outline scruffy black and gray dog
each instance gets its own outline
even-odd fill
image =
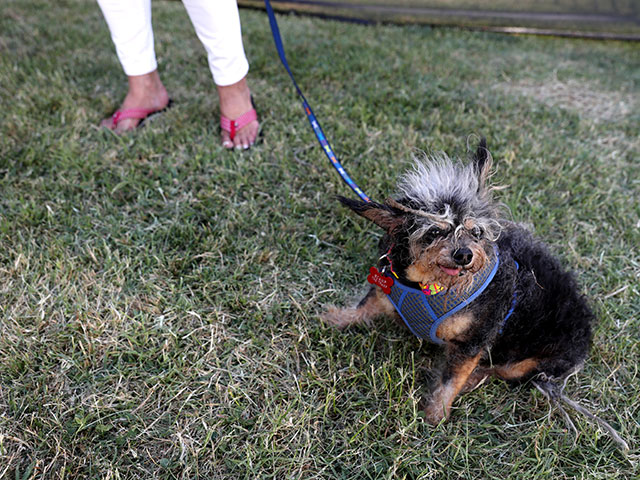
[[[541,241],[535,239],[524,227],[503,218],[500,206],[492,201],[492,188],[487,184],[492,159],[483,138],[469,163],[452,161],[444,155],[438,158],[416,162],[415,168],[400,179],[398,196],[387,199],[384,204],[340,198],[341,202],[360,215],[372,221],[386,232],[380,242],[380,258],[377,269],[372,268],[368,280],[374,285],[356,308],[330,309],[323,315],[323,319],[341,328],[354,324],[368,323],[379,315],[392,315],[402,322],[416,335],[444,346],[445,362],[439,379],[425,410],[427,420],[435,425],[448,416],[455,396],[471,389],[488,376],[494,375],[510,382],[532,381],[541,391],[554,400],[562,397],[562,381],[580,367],[588,353],[594,316],[579,291],[572,274],[566,271]]]

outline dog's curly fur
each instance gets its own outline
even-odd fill
[[[523,382],[535,377],[560,381],[579,368],[588,354],[594,317],[574,278],[549,251],[547,247],[522,226],[504,218],[498,205],[492,201],[492,189],[487,185],[492,160],[483,138],[469,162],[451,161],[446,155],[417,162],[414,170],[404,175],[399,185],[399,194],[382,204],[341,198],[342,203],[384,229],[386,233],[380,241],[381,268],[385,266],[387,251],[400,281],[409,286],[435,282],[449,290],[467,288],[473,275],[481,270],[496,245],[500,255],[500,266],[490,284],[478,298],[443,322],[437,329],[437,336],[445,342],[444,366],[425,410],[427,420],[435,424],[448,417],[454,398],[460,393],[471,389],[488,376],[494,375],[510,382]],[[322,316],[325,320],[339,327],[370,321],[380,315],[398,315],[381,288],[374,285],[357,307],[344,309],[332,308]],[[515,309],[504,326],[503,321],[511,307],[515,292],[517,298]]]

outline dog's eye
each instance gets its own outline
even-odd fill
[[[482,236],[483,232],[482,228],[476,225],[476,226],[473,227],[470,232],[473,237],[477,239],[480,239]]]
[[[427,233],[430,237],[435,238],[435,237],[444,236],[447,232],[443,229],[439,227],[435,226],[433,226],[428,229]]]

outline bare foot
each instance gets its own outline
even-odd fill
[[[232,120],[236,119],[253,108],[251,100],[251,94],[245,78],[236,83],[226,86],[217,86],[220,104],[220,114]],[[226,148],[248,149],[255,141],[257,137],[259,129],[259,122],[254,120],[236,132],[234,139],[231,140],[229,132],[222,130],[222,145]]]
[[[169,102],[169,97],[167,92],[159,77],[157,70],[144,75],[128,77],[129,85],[129,90],[119,109],[121,111],[129,109],[146,109],[154,111],[159,111],[166,107]],[[141,119],[135,118],[124,118],[114,123],[113,117],[109,117],[101,121],[100,126],[114,130],[117,134],[134,129],[141,123]]]

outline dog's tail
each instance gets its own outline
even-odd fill
[[[568,397],[563,392],[568,379],[577,372],[577,370],[566,377],[561,385],[557,382],[543,374],[539,375],[536,379],[532,380],[533,385],[562,413],[567,423],[577,436],[578,432],[573,422],[567,412],[560,403],[563,402],[578,412],[586,416],[589,420],[598,424],[606,431],[619,446],[625,454],[629,451],[629,447],[627,443],[609,423],[593,414],[592,412]]]

